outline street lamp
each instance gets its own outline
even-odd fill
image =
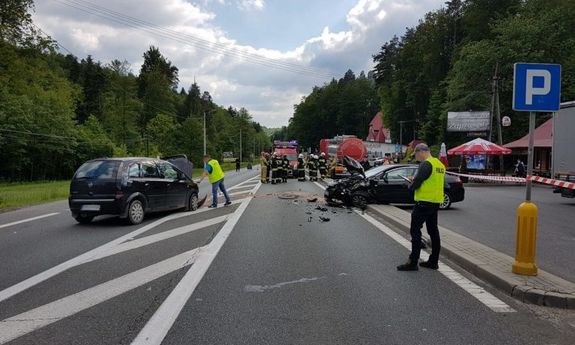
[[[207,153],[207,144],[206,146],[207,141],[206,136],[207,138],[206,131],[206,112],[204,109],[203,114],[203,154],[206,155]],[[206,103],[210,102],[210,98],[208,94],[204,93],[201,99]]]

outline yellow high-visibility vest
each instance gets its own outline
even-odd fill
[[[432,165],[432,172],[429,178],[424,181],[420,187],[415,191],[415,195],[414,200],[419,201],[442,204],[444,200],[444,187],[445,167],[441,161],[433,157],[429,157],[426,161]]]
[[[209,179],[210,183],[214,183],[224,178],[225,175],[218,161],[214,159],[213,159],[206,163],[212,167],[212,170],[210,174],[209,172]]]

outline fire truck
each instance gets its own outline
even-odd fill
[[[274,152],[279,154],[283,158],[284,154],[287,157],[290,163],[290,169],[288,169],[288,177],[294,177],[293,171],[298,169],[297,168],[298,150],[297,152],[298,146],[297,141],[294,140],[290,141],[280,141],[276,140],[274,143]]]

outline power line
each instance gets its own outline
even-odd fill
[[[59,46],[59,47],[67,52],[71,55],[75,55],[73,53],[61,44],[56,40],[53,41]],[[51,36],[44,31],[37,25],[33,23],[31,24],[38,29],[40,33],[44,34],[47,38],[51,38]]]
[[[183,33],[165,28],[143,20],[120,13],[84,0],[62,0],[64,1],[75,4],[86,9],[90,9],[92,14],[96,14],[97,11],[105,16],[111,16],[119,19],[120,20],[138,24],[142,26],[149,27],[158,32],[163,32],[176,37],[184,37],[196,43],[209,50],[215,49],[220,53],[231,53],[238,54],[243,58],[252,58],[271,63],[312,73],[316,73],[323,74],[323,73],[313,68],[293,63],[271,59],[259,55],[246,52],[230,50],[228,46],[217,42],[213,42],[188,34]],[[333,76],[329,75],[330,79]],[[138,25],[137,29],[140,29]]]
[[[83,0],[54,0],[61,4],[90,14],[95,15],[120,24],[158,36],[176,41],[180,43],[230,57],[246,61],[250,63],[256,64],[289,72],[301,74],[312,77],[332,78],[332,75],[321,72],[313,68],[267,58],[258,55],[231,49],[223,44],[212,42],[187,34],[182,33],[161,27],[151,23],[113,11]]]

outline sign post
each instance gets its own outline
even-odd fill
[[[512,271],[517,274],[535,276],[538,270],[535,260],[538,213],[537,206],[531,201],[534,147],[534,133],[536,117],[536,112],[553,112],[559,110],[560,106],[561,80],[561,66],[554,64],[538,64],[516,63],[514,67],[514,77],[513,110],[529,112],[529,139],[526,188],[526,200],[517,208],[516,243],[516,251],[515,260],[512,266]]]

